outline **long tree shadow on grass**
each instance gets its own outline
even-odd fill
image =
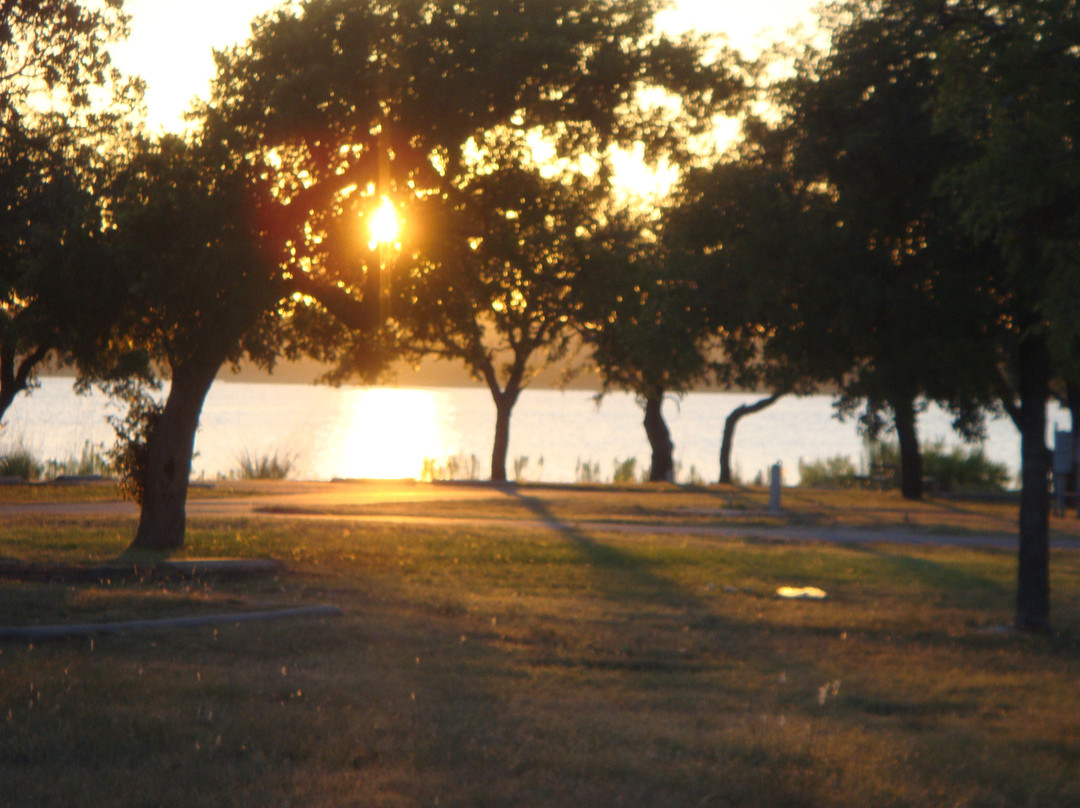
[[[566,538],[586,557],[594,569],[603,576],[598,575],[599,584],[608,598],[623,600],[648,600],[670,606],[688,608],[701,606],[700,601],[677,584],[649,569],[645,559],[607,543],[599,542],[578,528],[562,521],[554,515],[543,500],[528,496],[516,490],[511,493],[528,509],[542,521]]]
[[[872,556],[889,565],[901,575],[929,589],[936,591],[940,597],[949,601],[947,605],[984,610],[1011,606],[1014,591],[1010,585],[962,567],[957,563],[948,563],[903,553],[892,552],[880,546],[853,543],[847,546],[850,551]]]

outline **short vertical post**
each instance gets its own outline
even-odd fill
[[[780,514],[781,508],[782,464],[778,461],[770,467],[770,487],[769,510],[770,514]]]
[[[1065,515],[1066,501],[1067,476],[1073,472],[1074,460],[1073,444],[1071,432],[1054,429],[1054,448],[1052,458],[1052,477],[1054,493],[1053,506],[1054,515],[1060,517]]]

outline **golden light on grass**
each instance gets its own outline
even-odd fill
[[[368,226],[370,239],[369,246],[373,250],[380,245],[398,245],[399,238],[401,233],[401,222],[394,205],[388,197],[382,196],[378,206],[370,216]]]

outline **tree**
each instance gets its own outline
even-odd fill
[[[413,347],[466,361],[491,389],[498,410],[491,476],[504,479],[510,411],[527,379],[530,356],[560,353],[563,341],[561,289],[573,268],[562,246],[579,235],[564,214],[571,185],[540,173],[535,151],[550,150],[550,164],[604,181],[611,146],[642,142],[649,157],[678,151],[686,135],[706,130],[712,114],[735,87],[718,64],[707,67],[703,40],[670,41],[652,30],[657,0],[557,0],[551,3],[485,0],[448,4],[429,0],[392,5],[356,0],[313,0],[274,12],[257,22],[250,43],[218,55],[219,74],[206,116],[222,122],[222,138],[235,150],[252,156],[276,185],[279,205],[272,217],[272,232],[295,259],[294,284],[302,292],[314,283],[336,286],[347,294],[361,294],[365,283],[398,290],[404,301],[383,331],[384,344],[401,345],[415,328]],[[383,279],[374,253],[364,251],[348,233],[386,197],[407,221],[393,272],[408,280]],[[671,103],[651,103],[647,90],[670,92]],[[503,235],[494,240],[476,229],[485,222]],[[348,373],[351,353],[345,351],[341,373]],[[500,378],[500,352],[510,357]]]
[[[650,483],[674,480],[674,446],[662,412],[665,396],[685,394],[709,375],[711,324],[702,303],[698,266],[689,255],[667,249],[649,223],[625,212],[612,217],[611,224],[593,246],[574,294],[581,302],[575,321],[603,382],[603,392],[618,388],[635,394],[644,410],[643,424],[651,448]]]
[[[400,281],[404,309],[401,319],[409,333],[409,352],[461,361],[489,388],[496,406],[496,421],[491,463],[491,480],[505,482],[511,412],[518,398],[536,372],[565,357],[571,346],[572,332],[568,324],[575,305],[572,291],[595,216],[596,182],[575,174],[547,177],[526,158],[494,159],[490,156],[476,165],[469,177],[443,199],[423,206],[439,208],[423,218],[430,226],[419,238],[413,254],[414,266]]]
[[[767,395],[751,403],[739,405],[726,417],[723,430],[719,455],[720,467],[719,484],[733,484],[734,479],[732,471],[731,456],[734,443],[734,434],[739,421],[744,417],[761,411],[773,405],[786,394],[781,392]]]
[[[738,158],[689,172],[681,183],[667,221],[666,238],[679,245],[700,265],[700,299],[715,342],[711,366],[714,380],[728,388],[768,391],[759,401],[735,408],[725,419],[720,448],[720,483],[732,483],[731,456],[736,426],[742,418],[771,406],[784,395],[812,392],[821,377],[842,376],[847,367],[837,351],[830,333],[804,329],[799,305],[792,293],[792,280],[799,277],[803,267],[836,260],[831,221],[824,217],[816,197],[800,193],[788,170],[768,164],[761,154],[747,148]]]
[[[942,35],[939,50],[943,77],[935,101],[938,126],[963,138],[969,149],[964,158],[943,172],[942,189],[952,200],[968,235],[992,244],[1003,267],[996,282],[1002,318],[1010,327],[1001,344],[1006,361],[1001,387],[1003,402],[1021,431],[1022,478],[1016,623],[1019,628],[1042,630],[1050,625],[1049,548],[1049,453],[1045,445],[1046,407],[1051,378],[1057,373],[1069,381],[1080,379],[1080,332],[1073,308],[1080,292],[1080,158],[1074,146],[1080,118],[1075,102],[1080,86],[1080,15],[1074,3],[1057,0],[1025,0],[1009,3],[969,1],[940,8]]]
[[[106,323],[116,297],[101,243],[102,222],[92,190],[101,183],[103,155],[110,151],[109,140],[126,132],[130,121],[125,119],[137,97],[137,85],[125,82],[111,69],[107,46],[126,34],[126,20],[117,1],[92,7],[70,0],[11,0],[3,4],[3,23],[0,27],[0,420],[17,395],[31,387],[38,367],[50,357],[62,362],[89,361],[89,352]]]
[[[948,203],[937,192],[937,178],[966,152],[963,140],[935,126],[932,103],[939,78],[934,43],[941,30],[936,4],[916,2],[871,4],[841,4],[827,9],[821,23],[832,39],[826,52],[807,49],[796,63],[796,75],[777,84],[772,94],[784,113],[779,125],[754,129],[761,159],[791,173],[791,189],[826,218],[829,249],[817,265],[799,259],[788,277],[787,310],[775,313],[797,325],[800,336],[815,332],[830,337],[827,354],[787,338],[776,344],[810,376],[840,387],[839,413],[850,414],[865,402],[862,426],[873,436],[891,420],[901,448],[901,491],[907,499],[923,495],[916,415],[927,400],[938,401],[955,412],[957,427],[970,439],[981,434],[981,408],[991,400],[996,356],[992,337],[996,300],[983,280],[992,256],[964,236]]]
[[[565,2],[554,9],[500,0],[494,3],[381,5],[361,0],[314,0],[279,10],[256,20],[251,41],[217,55],[218,71],[211,101],[195,110],[200,132],[190,144],[173,138],[141,142],[110,190],[113,251],[124,278],[126,316],[116,324],[112,346],[141,345],[170,379],[168,398],[160,405],[129,384],[124,387],[134,407],[123,430],[129,438],[143,505],[134,546],[167,550],[181,545],[194,434],[203,400],[218,368],[242,356],[269,366],[277,354],[303,350],[338,362],[340,373],[373,372],[400,347],[400,323],[384,324],[382,263],[362,247],[358,224],[389,200],[447,200],[457,188],[470,153],[487,136],[509,132],[545,134],[562,153],[578,154],[593,146],[627,139],[668,117],[662,111],[629,120],[620,105],[653,76],[690,89],[683,102],[690,118],[709,106],[715,86],[704,74],[697,49],[643,37],[653,8],[651,2]]]
[[[282,281],[278,255],[266,246],[259,216],[261,184],[246,164],[211,144],[189,143],[174,135],[140,142],[110,188],[111,254],[123,281],[123,308],[113,327],[113,349],[141,348],[170,383],[164,404],[150,400],[128,381],[120,385],[134,409],[129,419],[134,485],[142,509],[133,547],[166,551],[183,545],[186,501],[195,434],[203,401],[219,369],[245,356],[258,365],[271,366],[279,352],[286,349],[281,308],[292,292]],[[111,367],[111,357],[101,356],[102,367]]]

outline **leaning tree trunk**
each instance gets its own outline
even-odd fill
[[[739,420],[745,416],[758,412],[772,405],[785,394],[777,393],[751,404],[739,405],[726,417],[720,449],[720,484],[732,484],[731,454],[736,426]]]
[[[14,347],[10,345],[4,345],[0,353],[0,423],[2,423],[6,412],[13,403],[18,394],[29,389],[30,383],[30,377],[37,365],[45,359],[49,351],[48,346],[40,346],[31,353],[20,359],[16,354]]]
[[[1021,457],[1021,499],[1019,523],[1019,551],[1016,626],[1024,630],[1046,630],[1050,625],[1049,574],[1049,525],[1050,495],[1048,481],[1050,466],[1050,458],[1045,439],[1047,420],[1046,407],[1049,394],[1050,362],[1045,336],[1029,335],[1021,341],[1019,352]]]
[[[889,402],[894,415],[894,423],[898,439],[900,458],[900,481],[902,498],[910,500],[920,500],[923,495],[923,479],[922,458],[918,440],[917,421],[914,403],[910,398],[903,397]]]
[[[646,398],[645,408],[644,425],[652,454],[652,462],[649,479],[650,482],[673,482],[674,471],[673,458],[673,446],[668,429],[662,415],[663,390]]]
[[[187,365],[174,368],[169,394],[162,413],[148,439],[147,460],[139,525],[132,544],[133,548],[156,550],[172,550],[183,546],[186,522],[186,503],[195,436],[202,407],[220,363],[205,360],[194,367]]]

